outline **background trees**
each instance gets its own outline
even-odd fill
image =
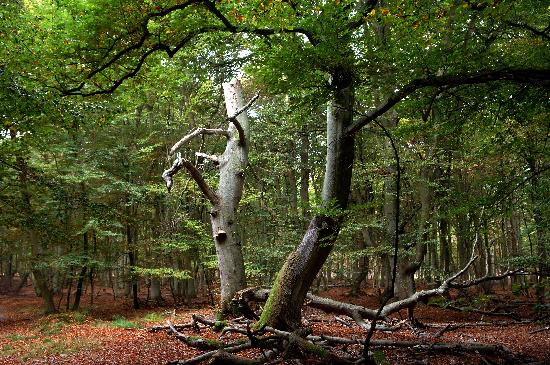
[[[208,206],[194,184],[182,182],[167,196],[158,175],[168,167],[167,150],[184,132],[225,119],[219,85],[241,71],[250,88],[263,94],[252,110],[250,160],[241,208],[245,266],[251,283],[270,284],[299,239],[320,256],[304,258],[306,264],[290,278],[289,270],[300,263],[298,249],[277,282],[297,295],[295,300],[272,295],[282,314],[268,313],[271,323],[294,327],[299,321],[299,304],[316,276],[322,283],[370,280],[378,287],[388,287],[391,277],[391,247],[396,231],[400,240],[399,277],[404,296],[413,291],[418,278],[427,283],[438,281],[465,265],[474,250],[481,257],[469,276],[482,276],[515,265],[528,267],[543,275],[548,269],[548,55],[548,9],[539,1],[437,2],[310,2],[113,1],[107,2],[15,2],[3,10],[2,112],[2,213],[1,270],[8,284],[16,273],[32,272],[50,311],[56,306],[49,294],[66,287],[77,291],[98,281],[113,287],[113,295],[134,293],[134,305],[139,305],[139,286],[148,285],[152,299],[160,300],[159,284],[169,287],[176,302],[186,300],[212,280],[213,250],[207,239]],[[401,162],[400,221],[395,228],[396,164],[386,136],[373,122],[377,117],[395,141]],[[199,151],[221,151],[223,142],[198,139],[190,146]],[[215,169],[191,154],[184,157],[198,163],[207,181],[215,180]],[[544,300],[544,275],[537,276],[540,297]],[[57,93],[95,95],[88,98],[62,97]]]

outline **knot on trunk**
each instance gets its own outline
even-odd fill
[[[220,243],[224,242],[227,238],[227,233],[223,230],[219,229],[216,234],[215,237],[216,241]]]

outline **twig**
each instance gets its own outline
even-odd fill
[[[449,323],[444,327],[434,334],[433,339],[436,339],[440,337],[446,332],[447,332],[459,329],[465,327],[462,325],[453,325]]]
[[[550,330],[550,326],[546,326],[546,327],[535,330],[529,332],[529,334],[532,334],[541,332],[545,331]]]

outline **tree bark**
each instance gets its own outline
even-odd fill
[[[231,122],[228,129],[229,139],[219,164],[220,173],[217,197],[217,201],[213,206],[210,213],[214,242],[217,255],[221,289],[220,307],[223,314],[229,311],[231,300],[236,292],[246,287],[246,281],[242,251],[242,243],[237,224],[237,211],[243,190],[245,169],[248,163],[249,125],[247,114],[243,112],[236,117],[236,122]],[[223,85],[228,118],[234,116],[244,105],[241,84],[236,78]]]
[[[352,121],[352,111],[354,104],[354,94],[351,75],[345,70],[338,69],[332,72],[331,82],[334,89],[332,100],[328,107],[327,114],[327,156],[325,174],[321,196],[324,206],[324,211],[313,217],[301,242],[294,252],[289,255],[278,275],[257,326],[267,325],[283,329],[295,329],[301,325],[301,309],[309,288],[331,251],[339,231],[339,215],[335,209],[346,209],[348,201],[354,157],[354,136],[345,132]]]

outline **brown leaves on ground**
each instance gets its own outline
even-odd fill
[[[171,360],[191,358],[201,353],[164,332],[151,333],[146,329],[155,324],[162,324],[168,319],[176,323],[190,323],[192,313],[212,317],[215,309],[201,303],[189,308],[177,308],[175,312],[170,308],[147,309],[135,311],[123,300],[114,301],[106,292],[94,300],[96,304],[90,310],[85,303],[83,312],[67,312],[46,316],[41,314],[41,300],[28,288],[16,297],[0,296],[0,364],[163,364]],[[544,327],[542,323],[521,323],[508,318],[490,318],[479,314],[459,312],[421,305],[415,312],[418,319],[429,326],[421,329],[404,326],[401,330],[390,333],[376,333],[374,338],[413,341],[426,343],[439,342],[474,342],[504,345],[522,357],[550,362],[550,331],[533,332]],[[384,355],[388,364],[411,364],[415,363],[436,364],[476,364],[485,362],[478,355],[421,353],[414,349],[385,349]],[[337,322],[333,315],[307,308],[303,315],[316,336],[322,334],[352,338],[364,338],[364,333],[352,320]],[[375,309],[378,301],[373,294],[365,294],[356,298],[345,296],[345,289],[337,288],[323,294],[338,300],[349,301]],[[533,298],[521,298],[500,294],[499,301],[503,303],[519,302],[514,310],[524,318],[532,315]],[[204,329],[199,335],[215,339],[217,334]],[[351,346],[345,350],[352,353],[359,353],[360,348]],[[257,351],[249,351],[245,356],[257,356]],[[316,363],[315,358],[307,363]]]

